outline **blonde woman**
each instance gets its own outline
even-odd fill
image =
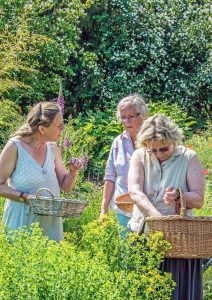
[[[60,151],[56,144],[59,139],[64,128],[63,117],[60,107],[56,103],[48,102],[36,104],[29,113],[26,122],[14,135],[8,142],[4,148],[0,156],[0,195],[6,198],[3,217],[3,222],[7,227],[8,232],[24,226],[30,227],[31,223],[38,222],[43,231],[43,234],[53,240],[58,241],[63,240],[63,231],[62,218],[51,216],[38,216],[32,213],[28,200],[29,194],[35,194],[39,188],[47,188],[51,190],[55,197],[59,197],[60,193],[60,189],[67,192],[71,191],[74,185],[78,171],[81,167],[81,161],[76,158],[70,159],[67,170],[63,164]]]
[[[143,124],[138,134],[137,140],[139,147],[133,154],[129,171],[128,183],[130,195],[135,204],[132,217],[129,223],[132,231],[141,232],[144,224],[144,220],[146,216],[156,216],[176,214],[177,205],[176,205],[179,194],[178,187],[183,189],[187,207],[186,215],[191,215],[193,208],[201,208],[204,200],[204,176],[200,162],[196,154],[193,150],[185,148],[182,144],[182,133],[175,123],[165,116],[159,114],[147,119]],[[198,259],[184,259],[166,258],[162,267],[163,271],[172,272],[174,280],[177,284],[172,296],[172,300],[202,300],[202,274],[201,261]]]

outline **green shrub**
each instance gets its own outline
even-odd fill
[[[1,40],[0,57],[0,84],[0,95],[8,98],[14,102],[21,105],[22,109],[44,99],[52,99],[56,97],[58,90],[60,79],[68,76],[67,85],[75,73],[75,65],[70,62],[75,58],[80,48],[79,42],[80,36],[80,31],[79,20],[84,15],[86,8],[90,6],[92,1],[87,1],[71,0],[71,6],[69,1],[45,1],[39,0],[35,1],[27,0],[21,0],[13,1],[10,0],[1,2],[0,42]],[[70,107],[74,107],[73,106],[70,100]],[[70,94],[67,89],[66,94]]]
[[[196,216],[197,215],[201,215],[203,216],[212,215],[212,206],[211,202],[212,192],[212,153],[211,149],[212,147],[211,128],[209,127],[207,131],[196,134],[190,139],[189,138],[186,142],[187,147],[188,147],[194,150],[197,154],[202,164],[203,171],[205,174],[206,186],[205,199],[203,207],[200,209],[195,211]]]
[[[21,110],[19,106],[12,102],[8,100],[3,100],[2,102],[1,100],[0,111],[0,150],[2,149],[8,140],[11,134],[15,132],[18,127],[23,123],[23,118],[21,114]]]
[[[85,236],[81,241],[80,245],[74,245],[66,241],[58,243],[49,240],[41,235],[41,231],[37,226],[33,226],[31,234],[27,230],[16,231],[9,240],[6,236],[2,228],[0,232],[0,297],[3,300],[15,299],[24,300],[31,299],[36,300],[55,299],[60,300],[75,300],[108,299],[113,300],[142,299],[147,300],[154,299],[169,300],[173,284],[170,274],[166,273],[162,276],[157,268],[164,252],[169,247],[160,234],[156,234],[145,244],[142,237],[138,242],[136,246],[132,247],[131,241],[128,242],[118,236],[116,224],[109,220],[108,223],[103,226],[97,223],[92,223],[84,231]],[[115,265],[117,251],[118,251],[120,260],[118,266]],[[108,251],[106,251],[106,242],[108,242]],[[116,244],[115,250],[111,247]],[[145,259],[145,268],[142,259]]]
[[[169,99],[172,103],[176,103],[191,115],[204,120],[206,115],[209,116],[211,103],[210,89],[211,79],[210,73],[211,67],[210,44],[210,1],[179,0],[163,1],[153,0],[149,1],[139,0],[113,0],[109,1],[97,1],[89,10],[87,15],[82,24],[82,43],[86,53],[92,52],[89,66],[78,70],[78,75],[74,87],[76,97],[87,110],[87,104],[92,108],[107,106],[108,102],[115,101],[130,93],[137,92],[145,95],[154,102]]]

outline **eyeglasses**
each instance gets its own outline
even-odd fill
[[[166,146],[168,147],[164,147],[157,149],[148,149],[147,152],[151,154],[153,153],[162,152],[162,153],[165,152],[169,151],[170,147],[171,146]]]
[[[121,121],[125,121],[124,122],[128,120],[129,121],[131,121],[137,118],[141,113],[137,113],[136,115],[132,115],[128,117],[124,116],[119,117],[121,118]]]

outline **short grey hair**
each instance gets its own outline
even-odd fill
[[[120,111],[127,105],[129,105],[129,104],[135,107],[138,112],[139,113],[140,113],[144,120],[145,119],[148,117],[149,110],[148,109],[147,103],[146,105],[144,98],[140,95],[136,93],[135,94],[131,94],[127,96],[120,100],[117,106],[117,111],[116,115],[118,120],[121,121]]]
[[[161,114],[157,114],[151,117],[150,117],[146,120],[144,122],[137,136],[137,145],[140,147],[144,147],[146,148],[149,143],[153,141],[160,141],[164,142],[166,141],[170,141],[176,144],[182,144],[183,134],[182,130],[169,118],[166,116]]]

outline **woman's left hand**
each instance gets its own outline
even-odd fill
[[[179,195],[179,191],[173,187],[171,185],[169,188],[168,186],[165,190],[165,192],[163,198],[164,202],[169,205],[171,204],[178,199]]]

